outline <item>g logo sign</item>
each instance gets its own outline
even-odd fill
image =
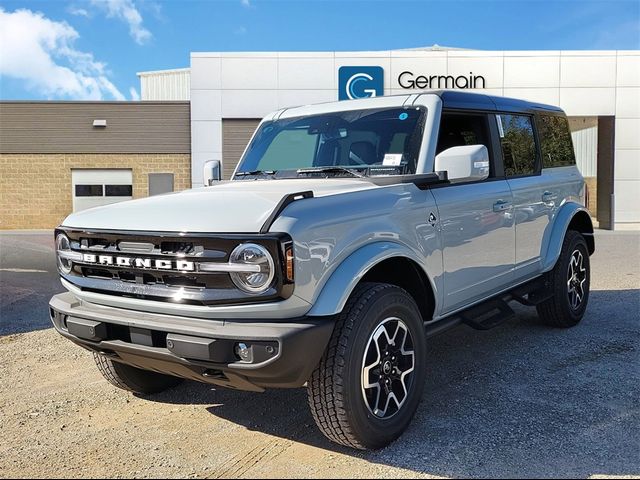
[[[380,96],[384,95],[384,75],[382,67],[376,66],[343,66],[339,68],[339,100],[345,100]]]

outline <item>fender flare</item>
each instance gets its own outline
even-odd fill
[[[385,241],[378,241],[361,247],[352,253],[345,259],[338,266],[330,275],[313,303],[313,307],[306,315],[311,316],[322,316],[333,315],[341,312],[355,287],[369,270],[381,262],[390,258],[399,257],[407,258],[419,265],[423,263],[413,251],[402,244]],[[434,284],[430,287],[435,291]],[[430,283],[431,280],[427,274]]]
[[[566,202],[558,211],[555,215],[551,227],[544,236],[541,259],[542,265],[542,272],[547,272],[553,269],[561,253],[562,247],[567,230],[573,219],[578,215],[587,219],[585,231],[580,232],[586,237],[589,247],[590,255],[594,250],[593,227],[590,214],[584,206],[574,202]]]

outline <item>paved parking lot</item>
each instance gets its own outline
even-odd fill
[[[191,382],[147,400],[114,389],[99,376],[88,353],[63,340],[49,328],[46,307],[49,296],[62,289],[54,271],[52,233],[0,233],[0,477],[30,476],[155,477],[540,477],[640,476],[640,234],[636,232],[597,232],[597,252],[592,259],[592,296],[583,324],[571,330],[554,330],[535,325],[535,310],[518,307],[516,320],[484,333],[462,327],[432,339],[424,398],[411,426],[404,436],[386,449],[376,452],[356,452],[330,444],[316,429],[307,408],[304,389],[257,394],[229,391]]]

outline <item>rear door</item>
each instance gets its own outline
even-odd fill
[[[513,195],[516,246],[514,281],[519,282],[540,272],[541,245],[558,197],[556,192],[543,180],[541,173],[541,160],[537,144],[534,120],[533,115],[509,113],[495,115],[499,132],[502,155],[506,178]]]
[[[447,313],[486,297],[508,286],[512,282],[515,252],[515,240],[513,222],[511,191],[502,171],[502,167],[496,156],[499,151],[496,126],[489,114],[472,112],[458,113],[445,111],[442,115],[436,154],[454,146],[482,144],[488,148],[491,161],[489,178],[480,182],[454,183],[432,189],[438,208],[443,246],[444,284],[443,313]]]

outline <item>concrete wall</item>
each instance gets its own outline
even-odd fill
[[[202,185],[203,178],[203,163],[207,160],[222,159],[222,118],[260,118],[271,111],[288,106],[338,100],[337,84],[338,68],[343,65],[375,65],[383,67],[385,74],[385,94],[407,93],[397,82],[398,74],[406,70],[425,75],[468,75],[470,71],[485,78],[487,93],[521,98],[560,106],[571,116],[616,116],[615,160],[616,222],[640,222],[640,97],[640,51],[493,51],[451,50],[447,51],[399,50],[376,52],[191,53],[191,124],[192,176],[194,186]]]
[[[191,187],[190,155],[177,153],[169,154],[12,154],[0,153],[0,229],[32,229],[51,228],[57,226],[72,210],[71,169],[76,168],[131,168],[133,176],[133,198],[148,196],[148,173],[174,173],[174,190],[181,190]]]

